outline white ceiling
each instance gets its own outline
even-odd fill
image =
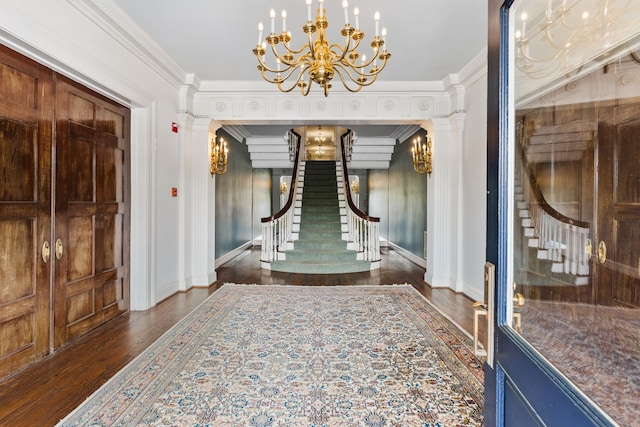
[[[268,2],[252,0],[120,0],[112,0],[135,21],[188,73],[195,73],[200,80],[227,80],[258,81],[263,80],[256,68],[257,62],[252,52],[258,41],[258,21],[265,24],[265,36],[270,28],[269,9],[277,10],[276,33],[282,30],[280,14],[283,8],[288,12],[287,29],[292,32],[292,47],[302,46],[305,35],[300,28],[306,21],[306,0],[272,0]],[[378,81],[440,81],[449,74],[458,72],[477,55],[486,44],[488,0],[349,0],[350,20],[354,6],[360,8],[360,27],[365,33],[366,47],[370,50],[369,41],[374,32],[373,14],[379,10],[381,17],[381,26],[388,30],[387,45],[392,56],[386,68],[378,77]],[[343,43],[339,31],[344,23],[342,0],[324,0],[329,24],[327,35],[330,42]],[[387,136],[393,127],[387,126],[379,129]],[[255,131],[261,133],[269,132],[269,127],[262,126]],[[313,0],[313,15],[318,6],[318,0]]]

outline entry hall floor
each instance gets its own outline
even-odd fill
[[[392,249],[383,248],[381,268],[372,272],[328,275],[312,275],[272,272],[260,268],[260,248],[252,248],[216,269],[218,280],[207,288],[195,288],[183,293],[177,293],[148,310],[127,313],[97,328],[53,355],[0,383],[0,426],[53,426],[170,328],[226,282],[253,284],[281,284],[315,286],[332,285],[381,285],[405,283],[411,284],[440,310],[471,335],[473,328],[473,318],[472,299],[448,289],[433,289],[424,282],[425,269],[406,259]]]

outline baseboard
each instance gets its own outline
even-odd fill
[[[240,255],[241,253],[253,246],[253,240],[249,241],[235,249],[228,252],[219,258],[215,260],[215,268],[219,267],[225,263]]]
[[[154,305],[166,299],[180,291],[180,285],[179,281],[175,281],[165,285],[161,288],[157,288],[155,296],[156,301],[155,301]]]
[[[389,247],[393,249],[399,254],[405,258],[413,262],[421,267],[426,267],[426,260],[420,256],[416,255],[409,251],[397,245],[390,241],[387,241]]]

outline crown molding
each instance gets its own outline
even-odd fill
[[[187,81],[187,76],[184,70],[134,21],[111,0],[65,0],[84,15],[96,25],[139,59],[177,89]]]
[[[459,80],[465,87],[469,87],[481,78],[486,77],[488,72],[488,50],[486,45],[477,55],[458,72]]]

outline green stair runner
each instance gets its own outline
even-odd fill
[[[347,250],[347,242],[342,239],[342,229],[339,203],[335,161],[306,161],[305,170],[301,212],[299,238],[294,241],[294,249],[286,251],[286,260],[271,261],[271,270],[281,272],[315,274],[334,274],[370,271],[371,265],[369,261],[357,260],[357,251]]]

